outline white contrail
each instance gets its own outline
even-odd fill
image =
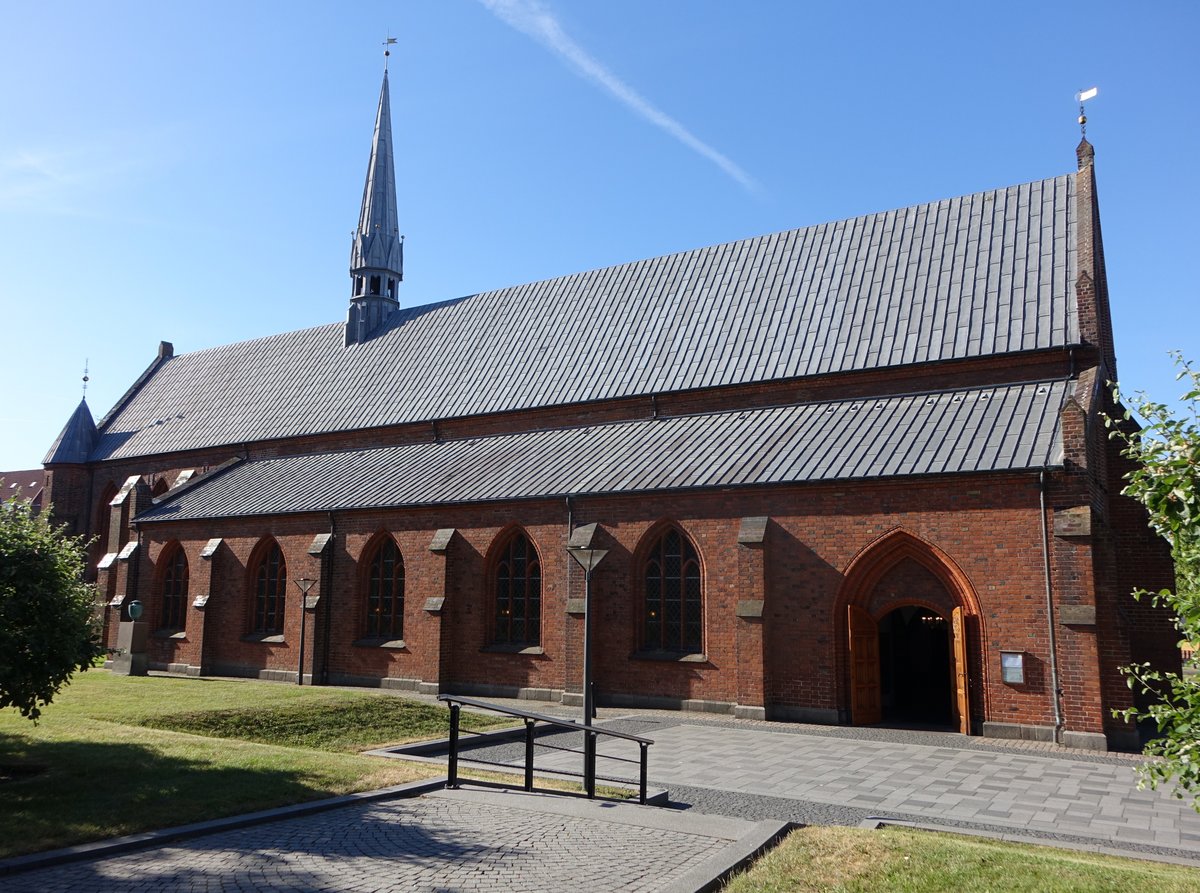
[[[554,52],[586,78],[602,87],[635,112],[717,166],[750,192],[759,192],[759,184],[732,160],[698,138],[679,122],[657,108],[621,80],[567,35],[553,14],[538,0],[479,0],[487,9],[511,27],[532,37]]]

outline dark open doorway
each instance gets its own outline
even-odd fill
[[[880,691],[883,720],[890,723],[938,726],[950,726],[953,722],[953,673],[950,622],[930,609],[918,606],[905,606],[892,611],[879,622]]]

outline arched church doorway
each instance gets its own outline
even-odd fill
[[[856,725],[884,723],[944,726],[971,733],[968,675],[969,653],[965,606],[974,605],[973,595],[961,574],[933,548],[899,531],[865,551],[848,569],[845,586],[850,706],[851,720]]]
[[[882,720],[887,723],[949,726],[953,717],[953,672],[950,627],[949,620],[927,607],[911,605],[892,610],[879,621],[880,693]]]

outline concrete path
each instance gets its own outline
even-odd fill
[[[548,893],[555,891],[695,891],[764,845],[781,830],[781,824],[687,814],[654,808],[543,795],[474,788],[430,793],[420,798],[368,803],[201,837],[148,850],[36,870],[0,878],[5,892],[74,893],[79,890],[132,891],[360,891],[506,891]]]

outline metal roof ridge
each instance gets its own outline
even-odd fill
[[[152,361],[99,421],[96,425],[98,435],[103,435],[106,428],[133,399],[146,383],[165,365],[175,356],[164,356],[159,354]]]
[[[726,241],[713,243],[611,264],[605,264],[537,279],[527,280],[421,304],[416,304],[399,307],[393,315],[409,311],[426,310],[454,302],[515,289],[547,284],[608,270],[618,270],[656,261],[672,259],[703,251],[744,245],[761,240],[775,238],[821,227],[841,225],[936,205],[942,202],[951,202],[986,195],[1074,176],[1078,171],[1069,171],[1062,174],[951,196],[936,198],[908,205],[894,207],[832,220],[826,220]],[[341,326],[343,322],[334,322],[211,347],[189,352],[193,354],[309,330],[331,326]]]
[[[291,336],[303,332],[340,327],[342,323],[330,323],[315,326],[208,347],[180,354],[160,355],[156,357],[96,424],[98,434],[103,435],[107,427],[129,404],[137,394],[154,376],[160,369],[172,360],[226,350],[247,344]]]
[[[340,322],[325,323],[256,337],[248,338],[237,341],[200,348],[183,353],[175,354],[174,358],[179,359],[186,357],[193,358],[205,354],[257,343],[295,336],[304,333],[326,330],[340,329],[345,322]]]
[[[951,196],[941,197],[907,205],[894,207],[832,220],[826,220],[726,241],[707,244],[651,256],[564,273],[543,278],[514,283],[428,304],[414,305],[400,308],[398,312],[428,308],[442,303],[550,283],[607,270],[615,270],[657,261],[672,259],[702,251],[733,247],[822,227],[835,226],[937,205],[943,202],[952,202],[979,196],[983,196],[1041,183],[1052,182],[1064,177],[1071,178],[1078,174],[1074,169],[1057,175]]]

